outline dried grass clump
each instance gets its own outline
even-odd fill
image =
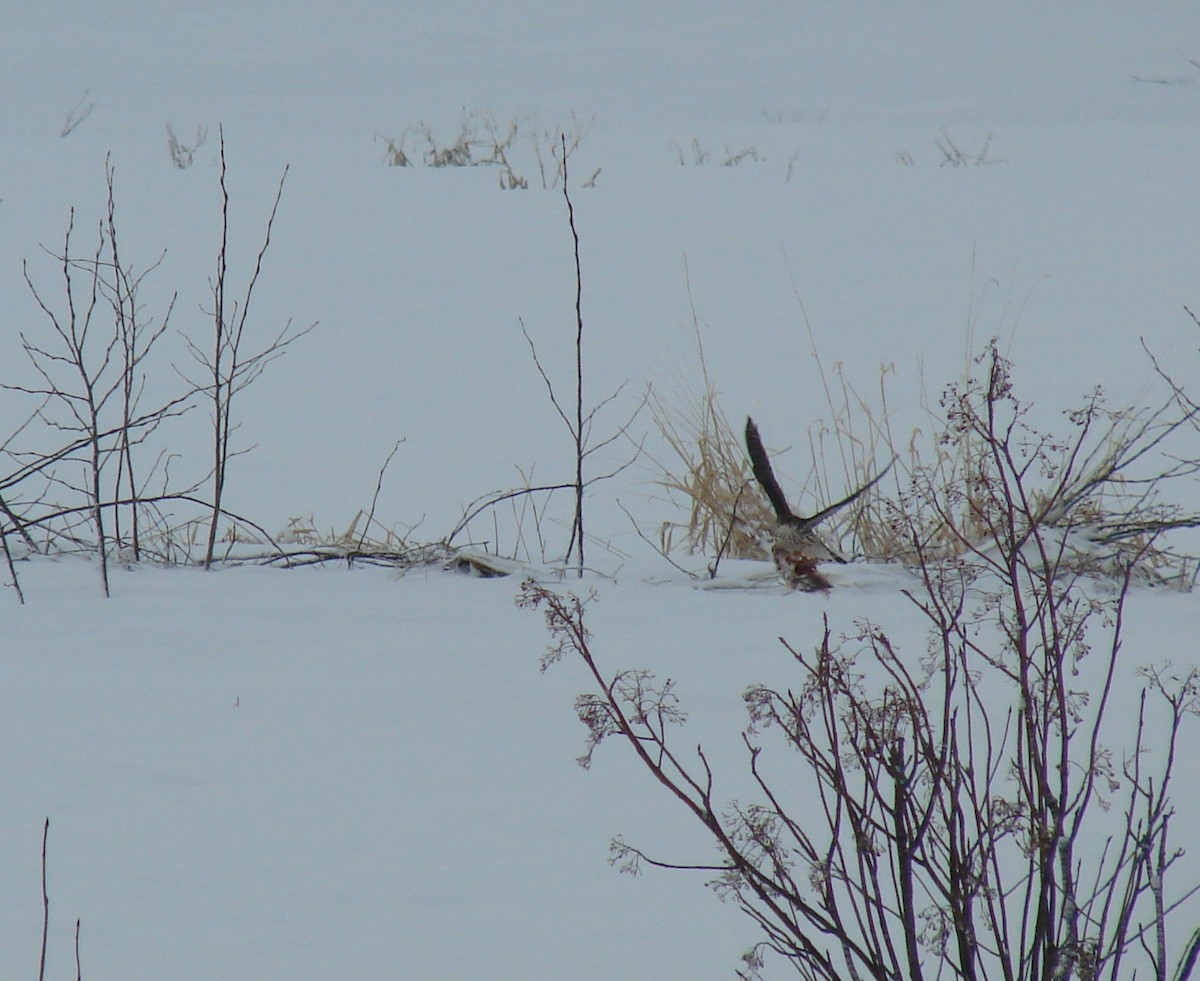
[[[534,117],[513,116],[506,122],[499,121],[490,111],[464,110],[456,134],[451,141],[437,135],[429,122],[408,125],[394,138],[378,132],[375,138],[384,144],[383,162],[390,167],[411,167],[418,161],[431,168],[458,168],[495,167],[499,169],[498,185],[505,190],[530,188],[530,180],[526,175],[530,167],[536,165],[543,189],[554,189],[565,184],[567,158],[576,152],[595,120],[581,118],[572,111],[570,122],[542,128]],[[581,186],[593,187],[601,171],[598,166]],[[426,148],[413,150],[407,145],[411,136]]]
[[[708,370],[699,325],[693,309],[694,341],[700,378],[699,389],[685,381],[675,385],[666,399],[654,391],[648,399],[655,424],[675,458],[670,464],[649,456],[658,473],[656,483],[665,489],[669,500],[676,502],[681,496],[689,514],[686,523],[664,521],[659,530],[659,548],[665,556],[673,550],[680,534],[687,553],[729,557],[736,559],[768,559],[775,520],[771,505],[756,482],[738,429],[732,427],[720,404],[718,394]]]
[[[658,471],[656,481],[674,502],[681,500],[689,515],[686,522],[665,521],[660,529],[659,546],[665,555],[680,543],[688,553],[751,559],[769,559],[777,522],[773,509],[755,479],[742,439],[742,425],[732,426],[721,405],[719,393],[709,373],[699,326],[693,309],[694,345],[700,383],[676,382],[665,396],[655,393],[649,401],[659,433],[675,457],[671,463],[651,458]],[[802,513],[815,515],[856,487],[867,486],[885,470],[893,457],[886,421],[882,422],[835,368],[842,392],[838,403],[818,360],[832,422],[817,421],[807,433],[813,467],[795,497]],[[892,561],[905,549],[877,487],[872,487],[859,501],[822,522],[818,533],[835,554]],[[885,371],[881,373],[881,391],[886,414]],[[835,466],[843,472],[838,480],[829,476]]]
[[[649,402],[656,425],[677,460],[671,464],[654,461],[660,472],[657,482],[673,500],[682,495],[689,515],[685,523],[665,521],[659,531],[661,551],[669,554],[681,533],[688,554],[723,554],[732,558],[761,559],[769,558],[769,541],[775,520],[771,507],[755,480],[741,440],[729,422],[706,375],[704,391],[685,395],[673,402],[654,395]]]
[[[840,362],[828,373],[814,348],[813,357],[819,373],[828,414],[809,426],[808,437],[811,462],[810,475],[800,492],[811,504],[811,511],[815,514],[853,489],[873,483],[890,468],[894,469],[886,486],[895,488],[907,469],[896,450],[891,425],[887,384],[895,370],[893,365],[881,365],[878,378],[878,409],[847,379]],[[880,485],[875,485],[849,508],[833,515],[820,526],[821,537],[840,555],[877,561],[901,561],[910,549],[902,528],[897,522]],[[918,433],[912,433],[907,450],[910,461],[916,458]]]
[[[1099,389],[1064,414],[1059,433],[1037,429],[1028,422],[1028,407],[1013,394],[1010,364],[993,340],[969,365],[963,378],[947,386],[936,406],[925,405],[931,425],[911,432],[902,455],[894,452],[887,387],[893,368],[881,368],[876,408],[847,382],[839,366],[829,375],[821,368],[829,415],[808,429],[811,470],[797,497],[800,513],[815,514],[855,486],[864,486],[894,464],[889,479],[819,525],[818,534],[831,550],[846,557],[918,565],[986,554],[1000,533],[996,501],[1002,500],[1005,467],[1030,478],[1030,498],[1019,503],[1026,527],[1008,529],[1009,537],[1053,532],[1060,551],[1055,567],[1107,578],[1133,566],[1142,580],[1189,587],[1200,573],[1200,559],[1184,550],[1167,533],[1200,527],[1200,517],[1178,506],[1179,480],[1200,474],[1200,462],[1178,442],[1200,426],[1200,408],[1174,382],[1156,407],[1108,409]],[[687,522],[664,522],[659,536],[664,554],[680,543],[691,553],[765,560],[776,528],[774,514],[756,482],[738,430],[727,419],[707,368],[697,331],[700,385],[651,399],[655,422],[677,461],[671,466],[656,460],[659,484],[687,509]]]

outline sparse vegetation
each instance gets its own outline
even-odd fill
[[[945,128],[941,128],[934,140],[934,145],[938,153],[938,167],[962,168],[977,167],[1007,163],[1007,159],[991,156],[993,138],[993,134],[987,134],[978,150],[968,150],[963,148],[960,141],[953,138]],[[908,149],[900,149],[894,153],[893,158],[896,163],[905,167],[913,167],[918,163],[918,157]]]
[[[439,5],[159,7],[14,4],[3,22],[8,74],[0,240],[0,638],[7,759],[1,977],[117,977],[737,978],[818,981],[1200,981],[1200,830],[1191,825],[1200,723],[1196,582],[1200,582],[1200,315],[1173,310],[1195,285],[1190,172],[1198,135],[1200,51],[1188,58],[1200,7],[1063,3],[1000,5]],[[1047,280],[1015,344],[1005,323],[1022,307],[1003,278]],[[792,254],[821,330],[788,308]],[[227,146],[214,111],[246,132]],[[592,101],[607,119],[565,111]]]
[[[919,656],[903,652],[886,625],[863,618],[839,638],[827,621],[812,653],[783,640],[797,677],[788,688],[754,685],[743,694],[750,721],[743,735],[755,800],[718,800],[716,772],[702,746],[689,753],[673,735],[686,716],[674,682],[636,668],[614,672],[602,666],[585,621],[586,601],[529,580],[518,603],[543,610],[552,640],[542,670],[565,657],[582,663],[590,687],[575,702],[586,733],[585,768],[604,741],[619,741],[711,839],[717,858],[654,856],[621,837],[611,843],[611,863],[635,875],[645,867],[703,871],[712,890],[750,915],[763,938],[745,954],[742,978],[757,978],[773,954],[811,981],[857,977],[1065,979],[1120,979],[1144,972],[1185,981],[1197,961],[1200,939],[1173,915],[1200,889],[1172,840],[1172,785],[1182,740],[1190,738],[1200,712],[1200,668],[1172,664],[1169,650],[1135,674],[1121,658],[1127,597],[1164,529],[1153,525],[1123,540],[1101,563],[1082,561],[1073,537],[1089,528],[1086,501],[1118,474],[1129,455],[1088,453],[1086,435],[1100,416],[1094,402],[1067,416],[1073,434],[1059,438],[1032,430],[1012,387],[1009,366],[992,346],[978,361],[980,378],[947,389],[938,442],[973,464],[953,485],[920,478],[889,514],[915,555],[912,602],[930,628],[927,647]],[[1141,678],[1132,730],[1112,702]],[[952,530],[949,550],[929,528],[929,517]],[[800,769],[774,762],[780,748],[796,753]],[[974,523],[967,533],[950,518],[965,508]],[[1149,430],[1138,425],[1129,452]]]
[[[389,167],[408,167],[413,165],[405,146],[409,131],[405,130],[399,136],[394,138],[385,136],[381,134],[376,134],[376,139],[382,141],[385,146],[383,161]]]
[[[383,163],[393,167],[411,167],[417,159],[430,168],[497,167],[499,187],[504,190],[529,189],[532,170],[536,166],[540,186],[547,190],[559,188],[565,180],[566,160],[575,153],[591,128],[593,120],[572,115],[570,127],[541,127],[535,118],[515,116],[502,124],[491,112],[464,110],[457,132],[451,140],[439,136],[430,123],[409,124],[395,137],[379,133],[375,137],[385,145]],[[598,166],[580,186],[593,187],[600,173]],[[410,138],[424,145],[423,152],[408,149]]]
[[[588,409],[583,399],[582,280],[573,204],[567,184],[567,164],[587,129],[578,122],[572,134],[559,134],[557,148],[537,160],[545,184],[562,188],[574,244],[576,280],[575,328],[576,386],[569,410],[540,364],[531,336],[524,332],[553,406],[568,425],[576,452],[572,482],[536,487],[529,478],[519,490],[487,495],[465,508],[462,520],[442,541],[414,542],[411,529],[383,525],[375,515],[379,492],[397,444],[380,471],[370,508],[357,514],[344,532],[320,532],[313,521],[293,517],[283,533],[275,537],[252,519],[228,510],[225,500],[230,464],[243,451],[234,446],[236,398],[315,323],[298,331],[289,320],[258,344],[252,344],[249,316],[288,176],[284,168],[252,267],[240,292],[232,290],[229,245],[230,213],[224,133],[219,140],[220,233],[214,278],[210,281],[212,336],[208,346],[184,334],[183,341],[203,373],[151,412],[139,407],[151,350],[167,330],[175,300],[157,321],[147,320],[137,292],[146,276],[158,269],[162,257],[140,272],[123,263],[119,253],[112,167],[108,167],[108,209],[95,253],[80,257],[73,247],[74,211],[61,252],[49,254],[59,264],[64,286],[63,312],[58,312],[27,270],[27,282],[63,347],[61,354],[25,339],[24,348],[42,384],[1,386],[42,401],[0,446],[15,467],[0,477],[0,539],[11,584],[23,603],[13,539],[30,551],[91,549],[97,557],[104,591],[108,595],[108,562],[114,553],[130,561],[199,562],[203,567],[248,562],[293,566],[334,561],[403,567],[447,560],[464,547],[456,541],[478,519],[489,515],[495,524],[490,550],[499,550],[498,504],[511,506],[516,538],[511,552],[529,561],[546,561],[545,513],[554,491],[571,491],[575,502],[569,547],[582,575],[585,549],[584,496],[589,485],[614,475],[585,475],[584,462],[592,453],[628,436],[628,421],[605,440],[591,441],[595,416],[619,395],[619,390]],[[149,467],[133,452],[167,420],[207,401],[213,425],[209,496],[199,494],[203,480],[179,486],[169,479],[170,454],[164,449]],[[506,153],[522,131],[516,122],[502,133],[489,116],[475,115],[470,120],[488,134],[488,155],[477,158],[478,145],[467,125],[453,145],[444,148],[430,138],[427,165],[453,166],[455,159],[507,168]],[[46,449],[41,437],[58,431],[72,436],[68,444]],[[172,138],[173,156],[192,153],[204,134],[188,149]],[[61,502],[62,491],[82,497],[83,504]],[[41,424],[33,448],[18,448]],[[85,483],[70,475],[85,463]],[[111,312],[102,334],[99,322],[102,311]],[[394,157],[404,152],[396,142],[388,150]],[[52,414],[56,405],[66,413],[62,420]],[[45,487],[32,491],[32,482],[41,479]]]
[[[29,551],[86,549],[95,552],[104,595],[109,595],[109,560],[114,554],[124,560],[191,561],[197,541],[197,518],[173,523],[166,507],[206,508],[208,529],[202,560],[207,568],[213,563],[220,521],[231,518],[227,538],[236,542],[239,526],[252,531],[258,541],[271,539],[256,523],[228,512],[223,503],[228,464],[238,451],[232,448],[232,399],[305,331],[293,331],[290,321],[267,344],[248,354],[243,344],[250,306],[284,185],[281,180],[262,246],[242,297],[226,301],[228,207],[223,136],[221,146],[222,236],[213,291],[214,347],[205,353],[189,339],[184,339],[209,376],[146,408],[141,404],[152,356],[171,322],[174,296],[160,317],[148,318],[138,294],[147,276],[159,269],[162,256],[138,271],[122,257],[116,209],[115,168],[106,160],[107,201],[95,248],[81,254],[74,243],[75,213],[72,208],[61,251],[46,251],[60,271],[61,295],[56,301],[25,263],[25,280],[50,329],[47,342],[22,335],[22,346],[35,380],[29,383],[4,382],[0,388],[33,398],[36,403],[28,418],[0,443],[13,468],[0,476],[0,528],[7,568],[22,601],[10,536],[16,536]],[[166,449],[146,467],[135,452],[168,421],[189,411],[200,397],[212,400],[214,427],[213,495],[207,502],[196,496],[199,484],[172,485]]]
[[[171,125],[167,123],[166,127],[168,152],[174,167],[181,170],[189,168],[193,165],[196,153],[206,141],[208,136],[207,127],[198,126],[189,145],[180,140]]]
[[[95,111],[97,104],[94,100],[89,101],[90,89],[87,89],[67,113],[60,131],[60,138],[65,138],[69,136]]]
[[[205,569],[210,569],[214,561],[219,525],[224,514],[223,505],[229,462],[236,453],[231,444],[234,399],[257,379],[269,364],[283,355],[287,347],[315,327],[315,323],[297,331],[290,320],[257,349],[247,350],[247,318],[269,245],[288,170],[284,169],[267,222],[263,240],[241,299],[227,297],[229,209],[224,136],[222,131],[219,135],[221,211],[221,235],[212,289],[213,345],[206,349],[188,340],[188,348],[206,376],[195,388],[211,400],[213,428],[212,507],[203,561]]]
[[[882,366],[875,398],[864,397],[846,378],[840,364],[828,372],[814,351],[828,414],[808,428],[809,471],[795,496],[803,513],[817,513],[854,486],[863,486],[895,461],[891,494],[876,487],[846,512],[833,516],[820,532],[838,555],[917,566],[924,559],[956,559],[988,540],[989,526],[975,491],[995,478],[987,434],[973,433],[948,441],[941,426],[954,403],[975,398],[987,380],[976,376],[985,365],[1007,377],[1013,368],[992,340],[960,379],[947,386],[937,405],[925,407],[934,430],[923,427],[902,438],[894,431],[888,388],[894,366]],[[1073,428],[1071,437],[1029,429],[1024,406],[1015,412],[1012,425],[1023,434],[1031,453],[1040,446],[1059,457],[1043,460],[1049,485],[1040,489],[1029,519],[1043,529],[1060,529],[1076,562],[1103,576],[1121,569],[1131,554],[1138,554],[1137,576],[1186,588],[1195,580],[1200,560],[1163,535],[1200,525],[1200,514],[1178,503],[1185,498],[1175,491],[1200,468],[1184,441],[1200,422],[1200,409],[1151,357],[1163,383],[1154,405],[1111,407],[1098,387],[1063,414]],[[656,392],[651,402],[657,427],[673,458],[654,460],[657,483],[688,512],[686,521],[666,521],[659,541],[665,554],[675,547],[712,556],[724,542],[731,557],[763,558],[774,524],[772,512],[753,481],[736,429],[726,418],[705,359],[698,321],[692,311],[699,386]]]
[[[775,520],[770,505],[756,483],[737,428],[731,425],[720,404],[719,394],[708,368],[699,321],[692,298],[689,278],[688,286],[698,386],[680,378],[673,391],[652,392],[650,406],[657,429],[675,459],[670,461],[650,458],[657,471],[656,480],[673,503],[682,500],[688,514],[686,522],[665,521],[659,529],[659,549],[668,556],[679,543],[690,554],[714,555],[714,575],[717,556],[765,560],[769,554],[767,543]]]
[[[714,156],[712,151],[701,144],[698,139],[693,138],[687,152],[677,140],[671,138],[668,142],[668,146],[676,163],[680,166],[704,166],[714,161],[725,167],[734,167],[743,162],[763,163],[768,159],[753,146],[734,149],[725,143],[722,152]]]
[[[570,486],[574,496],[574,510],[565,561],[570,564],[573,553],[577,576],[582,579],[586,570],[585,494],[589,486],[599,480],[608,479],[631,464],[631,460],[602,478],[585,474],[585,464],[592,455],[628,435],[629,427],[644,402],[638,405],[628,419],[606,438],[593,441],[592,432],[597,414],[616,399],[624,388],[624,384],[591,407],[586,407],[584,388],[585,373],[582,264],[580,254],[580,241],[575,219],[575,212],[568,185],[567,161],[569,154],[565,135],[561,135],[562,190],[572,241],[575,281],[574,326],[574,375],[573,398],[569,404],[560,399],[553,380],[543,367],[535,343],[522,321],[522,332],[529,346],[532,360],[546,388],[549,401],[569,432],[573,446],[574,480]]]
[[[940,166],[963,167],[970,166],[974,167],[1006,162],[1003,160],[990,157],[992,135],[988,134],[979,150],[974,152],[963,150],[951,137],[947,131],[943,128],[934,143],[943,156]]]
[[[147,357],[169,325],[174,298],[158,322],[147,321],[137,295],[144,278],[156,269],[161,258],[139,272],[121,261],[116,216],[113,167],[106,161],[107,209],[94,250],[81,255],[72,243],[76,217],[72,209],[60,253],[47,252],[59,268],[63,295],[57,305],[35,284],[27,262],[24,269],[27,286],[50,325],[49,340],[42,342],[22,334],[22,348],[37,380],[30,384],[5,383],[0,387],[32,397],[37,403],[31,417],[2,444],[17,468],[0,479],[0,486],[6,493],[40,479],[44,486],[29,498],[9,499],[2,510],[13,526],[4,529],[6,555],[12,560],[6,536],[17,531],[28,546],[35,547],[31,531],[37,528],[52,541],[84,542],[77,521],[89,521],[104,594],[109,594],[108,568],[110,532],[106,514],[110,512],[117,550],[139,559],[142,545],[139,523],[148,481],[154,477],[156,465],[138,480],[133,451],[167,420],[188,410],[189,392],[170,398],[148,410],[141,407]],[[67,442],[49,450],[17,450],[10,444],[35,420]],[[80,507],[62,506],[58,494],[65,490],[86,502]],[[122,528],[121,511],[128,511],[128,523]]]
[[[219,148],[222,228],[212,292],[213,341],[207,347],[185,340],[205,376],[149,412],[139,407],[148,356],[168,327],[173,301],[158,321],[145,320],[137,289],[159,262],[136,273],[119,255],[112,166],[108,166],[108,210],[95,254],[82,258],[73,251],[70,222],[62,253],[53,253],[64,280],[65,307],[58,313],[31,278],[29,285],[64,347],[60,355],[26,339],[24,349],[45,384],[8,387],[44,400],[2,446],[19,466],[0,480],[5,565],[19,588],[12,539],[36,551],[35,529],[50,542],[94,549],[105,584],[110,548],[137,562],[148,535],[154,543],[149,555],[167,561],[200,560],[207,569],[222,558],[277,562],[365,559],[399,566],[451,556],[458,547],[476,545],[472,524],[492,522],[485,548],[502,558],[545,563],[547,510],[555,493],[569,492],[575,500],[568,553],[580,574],[586,566],[585,490],[592,483],[615,475],[585,475],[584,463],[593,453],[629,436],[629,420],[599,441],[591,436],[596,415],[620,394],[620,388],[589,408],[585,407],[581,256],[566,168],[586,128],[578,125],[573,134],[560,133],[544,183],[561,186],[571,231],[576,295],[574,397],[563,401],[523,323],[522,330],[553,407],[568,429],[574,449],[574,479],[538,484],[529,473],[519,488],[482,496],[464,508],[462,520],[436,544],[414,543],[411,530],[385,526],[376,519],[374,502],[342,535],[295,520],[280,543],[248,517],[231,514],[223,503],[232,447],[234,398],[303,333],[288,322],[251,350],[245,329],[288,173],[280,180],[253,268],[237,298],[227,296],[229,204],[223,134]],[[988,517],[976,497],[993,477],[986,434],[968,433],[960,440],[898,439],[892,427],[885,365],[876,399],[865,399],[836,368],[828,374],[817,357],[829,415],[807,431],[812,468],[798,492],[799,512],[812,514],[872,479],[897,457],[890,495],[880,485],[820,529],[837,555],[909,564],[958,559],[988,541]],[[1168,388],[1156,409],[1108,408],[1099,390],[1069,415],[1077,434],[1068,442],[1029,430],[1024,438],[1061,454],[1052,466],[1058,482],[1042,490],[1030,518],[1043,530],[1059,529],[1081,567],[1106,575],[1139,555],[1137,574],[1186,586],[1195,579],[1200,562],[1166,542],[1161,533],[1198,524],[1195,516],[1167,503],[1166,487],[1198,469],[1186,456],[1155,473],[1152,464],[1182,432],[1196,425],[1197,410],[1180,385],[1163,375]],[[655,461],[660,486],[687,509],[686,520],[668,520],[658,529],[656,546],[665,557],[678,547],[710,557],[709,576],[715,577],[722,558],[766,558],[775,518],[754,480],[736,427],[725,417],[692,309],[698,387],[686,380],[650,398],[654,419],[670,456]],[[187,410],[198,398],[211,403],[214,430],[210,496],[198,497],[199,483],[170,487],[162,454],[147,466],[132,452],[168,418]],[[523,131],[518,120],[500,128],[489,115],[469,114],[452,144],[440,145],[426,128],[428,166],[495,165],[512,170],[505,155]],[[75,437],[58,449],[18,450],[13,442],[38,422]],[[981,381],[966,377],[946,390],[941,409],[974,396]],[[208,509],[203,529],[194,513],[177,520],[166,509],[172,506]],[[502,547],[499,506],[510,508],[513,539]],[[83,504],[61,504],[52,492],[60,487],[83,496]],[[73,388],[54,375],[71,364],[79,383]],[[995,370],[1010,370],[995,345],[988,349]],[[86,462],[86,485],[69,475],[77,462]],[[110,312],[106,334],[94,326],[100,308]],[[46,481],[43,490],[20,497],[34,478]],[[63,420],[51,416],[54,405],[68,412]],[[407,155],[400,140],[388,152]]]
[[[1016,393],[1011,363],[993,339],[929,409],[935,432],[899,446],[891,426],[886,365],[875,403],[817,360],[829,416],[807,430],[812,469],[801,490],[817,511],[855,485],[865,492],[827,528],[835,552],[905,565],[914,577],[907,595],[929,632],[923,653],[909,655],[886,625],[862,618],[838,634],[828,621],[807,646],[782,641],[797,678],[791,687],[755,685],[745,691],[747,764],[756,800],[721,801],[709,757],[679,749],[672,730],[686,719],[675,685],[640,669],[611,672],[595,656],[583,600],[529,579],[518,602],[544,610],[552,641],[543,669],[569,655],[584,664],[591,686],[575,703],[586,732],[585,768],[603,743],[616,738],[712,839],[717,860],[661,858],[620,837],[612,841],[611,862],[625,873],[654,868],[702,870],[714,891],[746,912],[762,932],[738,973],[749,980],[779,957],[805,979],[1002,976],[1017,981],[1120,979],[1133,970],[1189,981],[1200,958],[1200,934],[1179,934],[1176,916],[1199,890],[1172,835],[1177,762],[1200,712],[1200,669],[1158,660],[1126,678],[1120,660],[1129,592],[1140,581],[1191,588],[1200,562],[1170,542],[1170,532],[1200,527],[1200,516],[1172,501],[1176,482],[1200,473],[1200,461],[1175,446],[1182,435],[1200,430],[1200,404],[1151,356],[1164,391],[1150,408],[1109,408],[1099,388],[1063,414],[1062,432],[1038,428]],[[332,562],[405,568],[439,562],[483,576],[508,575],[547,555],[547,508],[557,492],[573,498],[569,540],[559,567],[585,577],[588,489],[631,464],[599,477],[586,469],[592,454],[626,438],[642,403],[605,438],[593,438],[593,424],[624,386],[589,406],[586,396],[582,257],[568,165],[587,128],[534,151],[542,186],[562,188],[574,270],[573,383],[565,399],[522,321],[533,364],[571,440],[572,479],[537,485],[530,469],[519,488],[477,498],[443,540],[426,543],[376,517],[380,492],[399,440],[380,468],[370,503],[339,533],[298,517],[277,537],[225,507],[236,398],[303,334],[290,320],[255,345],[246,328],[289,171],[284,168],[250,272],[241,291],[230,286],[229,211],[224,133],[219,144],[221,229],[211,293],[212,343],[184,339],[204,376],[148,410],[142,407],[148,361],[171,321],[174,297],[158,317],[148,317],[138,292],[162,257],[138,270],[121,256],[112,162],[106,162],[107,201],[95,248],[79,252],[72,210],[61,250],[47,252],[62,283],[56,300],[25,266],[26,283],[50,326],[48,342],[21,338],[36,383],[2,385],[38,403],[0,448],[16,468],[0,477],[0,542],[19,603],[24,601],[13,547],[92,551],[107,596],[110,560],[301,566]],[[711,579],[725,557],[765,559],[777,520],[719,398],[693,307],[696,377],[649,398],[669,459],[656,461],[659,486],[688,514],[659,528],[657,547],[667,558],[677,546],[708,557]],[[497,166],[505,190],[529,186],[511,162],[523,126],[471,113],[452,142],[439,142],[427,126],[384,141],[389,165],[412,167],[411,135],[428,144],[419,159],[428,167]],[[211,407],[213,455],[206,479],[172,486],[162,452],[148,466],[137,451],[159,428],[200,402]],[[966,155],[944,134],[939,146],[951,166],[990,164],[988,148]],[[1114,716],[1116,692],[1136,681],[1141,686],[1131,727]],[[491,519],[493,535],[482,550],[459,546],[474,523]],[[167,127],[172,161],[186,168],[207,134],[185,147]],[[779,749],[796,753],[805,784],[773,762]],[[42,970],[44,976],[49,917],[44,834]],[[755,149],[725,150],[724,167],[762,159]],[[498,515],[504,506],[516,537],[502,549]],[[891,496],[874,484],[897,461]],[[701,166],[714,158],[693,140],[692,161]],[[165,510],[177,505],[192,512],[178,523]],[[40,427],[34,449],[14,445]]]

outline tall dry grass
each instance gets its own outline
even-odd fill
[[[1200,424],[1200,409],[1171,382],[1150,407],[1108,407],[1098,389],[1084,396],[1078,405],[1063,412],[1066,423],[1053,433],[1036,429],[1027,418],[1028,406],[1013,394],[1008,348],[992,338],[966,361],[962,376],[946,385],[937,400],[921,395],[922,422],[901,435],[896,431],[889,389],[898,375],[893,365],[881,365],[875,390],[865,395],[848,380],[841,364],[826,366],[813,346],[826,413],[807,428],[809,471],[800,484],[779,473],[799,514],[813,514],[892,467],[891,472],[850,507],[821,523],[818,532],[833,552],[848,558],[911,565],[955,558],[984,546],[996,533],[988,505],[1000,465],[989,451],[989,442],[960,421],[988,398],[1005,403],[1029,453],[1038,458],[1045,488],[1036,490],[1027,510],[1031,524],[1058,531],[1075,567],[1106,576],[1136,556],[1140,573],[1148,580],[1189,585],[1200,569],[1200,561],[1168,539],[1167,533],[1198,527],[1200,518],[1170,501],[1179,481],[1200,472],[1200,464],[1180,442]],[[755,559],[767,559],[776,519],[756,481],[737,427],[728,420],[706,360],[701,333],[693,311],[695,376],[653,393],[652,416],[672,457],[654,460],[657,482],[686,513],[686,519],[664,522],[660,531],[661,550]],[[990,375],[1002,371],[1002,383]]]

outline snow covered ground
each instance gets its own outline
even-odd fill
[[[1196,331],[1182,308],[1200,301],[1195,231],[1200,217],[1200,8],[1164,3],[735,2],[564,4],[231,3],[10,4],[0,19],[0,382],[28,378],[18,339],[46,329],[21,272],[51,292],[69,207],[84,241],[102,215],[106,153],[114,166],[123,257],[141,267],[168,251],[143,291],[152,315],[178,290],[175,328],[202,338],[219,226],[217,125],[225,127],[235,275],[245,281],[282,168],[291,166],[251,325],[265,337],[293,320],[320,324],[244,394],[237,439],[254,450],[231,469],[228,506],[275,530],[300,517],[340,531],[370,500],[380,465],[401,437],[376,513],[419,539],[440,539],[475,497],[522,482],[570,480],[571,448],[520,333],[523,321],[551,377],[570,385],[575,274],[562,194],[543,189],[532,138],[516,145],[511,166],[531,187],[501,191],[496,168],[386,167],[384,136],[421,153],[420,123],[447,142],[472,112],[536,135],[587,127],[570,163],[583,266],[588,398],[628,385],[597,427],[625,418],[646,386],[696,382],[692,305],[730,419],[752,414],[790,450],[779,464],[796,481],[807,474],[807,427],[828,410],[814,353],[866,393],[889,365],[896,431],[924,423],[919,393],[936,394],[987,336],[1010,342],[1020,390],[1050,416],[1101,383],[1119,404],[1139,400],[1152,375],[1141,338],[1187,380],[1197,377]],[[399,579],[384,570],[138,569],[116,572],[107,603],[85,560],[23,562],[26,607],[0,592],[0,978],[35,976],[41,928],[40,834],[50,816],[51,977],[70,975],[74,921],[80,918],[84,978],[729,978],[753,925],[684,875],[619,876],[604,861],[614,833],[686,853],[670,803],[614,746],[586,774],[574,764],[584,741],[571,702],[584,679],[568,666],[540,675],[541,618],[514,608],[516,584],[424,571]],[[617,501],[649,529],[674,516],[643,465],[594,490],[590,525],[599,599],[590,625],[614,666],[647,665],[676,676],[705,746],[736,755],[743,686],[782,670],[776,636],[811,645],[824,612],[838,630],[867,613],[921,650],[924,638],[895,568],[848,568],[830,596],[693,589],[642,543]],[[1130,654],[1195,661],[1195,598],[1141,590],[1130,607]],[[163,433],[182,474],[206,472],[203,410]],[[169,386],[189,356],[175,332],[164,338],[159,377]],[[185,142],[208,127],[191,168],[171,165],[166,126]],[[0,393],[0,433],[9,433],[31,408],[13,393]],[[567,544],[565,498],[545,522],[551,553]],[[618,443],[593,461],[600,473],[629,455]]]

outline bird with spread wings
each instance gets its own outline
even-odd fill
[[[801,517],[792,511],[775,475],[756,423],[748,416],[745,431],[746,444],[754,475],[767,497],[775,513],[778,527],[772,547],[772,556],[783,579],[791,586],[809,591],[830,589],[832,584],[817,568],[821,561],[846,562],[824,543],[816,532],[818,526],[839,511],[853,503],[880,481],[892,467],[891,463],[871,480],[841,500],[808,517]]]

